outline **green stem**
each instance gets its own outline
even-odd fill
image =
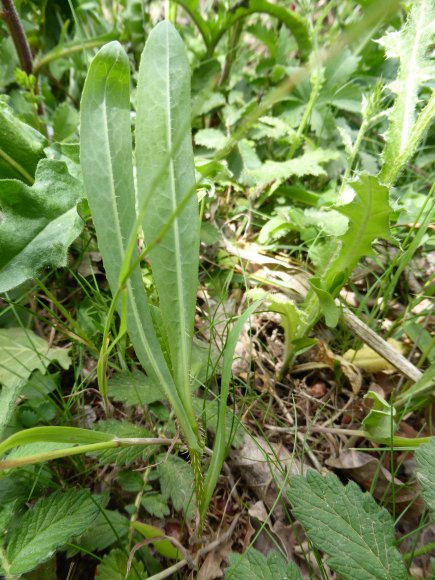
[[[197,27],[203,39],[207,49],[207,53],[210,53],[211,40],[209,27],[207,22],[201,15],[199,11],[192,8],[192,3],[187,0],[174,0],[177,4],[181,6],[189,15]]]
[[[403,554],[403,557],[405,561],[411,561],[415,559],[416,558],[429,553],[434,550],[435,550],[435,542],[431,542],[414,550],[411,552]]]
[[[434,89],[427,104],[420,113],[410,135],[408,143],[404,151],[397,158],[394,163],[385,163],[379,174],[379,180],[386,185],[391,187],[395,182],[406,164],[414,154],[420,142],[430,126],[435,114],[435,91]]]

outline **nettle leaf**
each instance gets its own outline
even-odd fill
[[[336,252],[332,254],[331,261],[326,268],[326,287],[330,288],[340,275],[352,272],[362,257],[373,255],[372,243],[379,238],[390,240],[391,236],[389,228],[389,217],[392,211],[389,204],[389,189],[379,183],[376,177],[362,174],[358,180],[350,184],[355,194],[351,202],[334,208],[349,219],[349,224],[346,233],[338,237],[338,244]]]
[[[77,540],[76,544],[82,548],[91,552],[104,550],[119,540],[122,541],[127,537],[130,523],[128,518],[117,511],[109,510],[105,509],[100,513],[96,519],[84,534]],[[77,552],[74,548],[73,553]]]
[[[304,153],[301,157],[295,158],[288,161],[276,162],[278,161],[267,161],[259,168],[248,171],[248,175],[253,177],[257,186],[265,185],[274,181],[283,181],[292,176],[301,177],[307,175],[319,176],[320,175],[326,175],[326,172],[322,165],[338,158],[340,154],[336,151],[318,148],[318,149]]]
[[[422,487],[423,492],[423,496],[427,504],[432,511],[435,512],[435,437],[432,437],[430,442],[421,446],[416,450],[415,457],[419,468],[417,472],[417,477]]]
[[[156,492],[149,492],[144,495],[141,502],[146,511],[150,514],[158,518],[162,518],[170,514],[170,510],[167,504],[167,500],[160,494]]]
[[[369,493],[363,493],[355,483],[351,482],[344,486],[335,475],[323,476],[314,471],[308,473],[306,477],[296,476],[292,478],[286,493],[292,504],[294,514],[299,520],[312,543],[329,556],[328,563],[329,567],[347,580],[364,580],[386,578],[397,580],[406,580],[408,576],[406,568],[395,543],[394,526],[391,516],[385,509],[380,507]]]
[[[300,580],[302,577],[295,563],[287,561],[279,552],[275,551],[270,552],[267,557],[252,547],[245,554],[231,553],[228,556],[229,567],[226,569],[225,578],[233,580],[245,580],[248,578],[255,580]]]
[[[143,564],[134,558],[131,568],[127,576],[128,554],[120,549],[113,549],[108,555],[104,556],[103,560],[97,567],[95,578],[99,580],[142,580],[147,577]]]
[[[149,448],[138,445],[109,449],[95,453],[98,458],[100,464],[113,464],[126,466],[138,460],[145,460],[149,452]],[[138,425],[133,424],[127,421],[118,421],[114,419],[99,421],[97,425],[97,430],[114,435],[120,438],[145,438],[150,436],[150,432],[146,429]]]
[[[44,151],[44,147],[48,144],[46,138],[32,127],[22,122],[16,115],[12,108],[7,105],[4,100],[0,99],[0,179],[8,178],[22,180],[29,184],[33,183],[36,169],[38,162],[45,156]]]
[[[41,563],[47,560],[56,550],[67,543],[71,538],[81,535],[92,523],[100,512],[101,500],[90,496],[87,492],[70,489],[66,492],[55,492],[50,497],[42,499],[24,515],[12,532],[7,547],[6,552],[10,573],[15,575],[22,574],[31,570]]]
[[[84,195],[81,182],[69,173],[67,165],[62,161],[43,159],[38,166],[35,178],[35,184],[31,187],[18,180],[8,179],[0,180],[0,204],[2,215],[2,222],[0,232],[0,245],[2,249],[0,256],[0,292],[5,292],[42,273],[45,268],[52,267],[58,268],[66,266],[68,248],[82,231],[84,223],[77,211],[77,204]]]
[[[160,463],[156,469],[157,475],[160,483],[162,495],[166,500],[171,499],[174,509],[178,511],[183,511],[187,519],[191,519],[195,513],[194,476],[191,465],[177,456],[162,454],[157,459]]]
[[[387,58],[394,59],[399,59],[399,68],[396,80],[388,86],[395,95],[395,101],[389,116],[390,123],[386,138],[387,144],[383,153],[384,165],[380,176],[388,181],[389,166],[395,166],[408,156],[408,151],[416,116],[416,111],[419,101],[419,91],[425,81],[432,79],[435,75],[435,65],[430,57],[430,48],[434,39],[435,5],[432,0],[420,0],[413,3],[406,24],[401,30],[387,33],[379,42],[385,49]],[[413,153],[413,147],[409,154]]]
[[[117,401],[123,402],[128,406],[144,406],[165,399],[159,387],[149,377],[137,370],[132,372],[119,372],[112,375],[108,382],[108,392],[110,397]]]

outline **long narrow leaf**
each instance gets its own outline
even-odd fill
[[[160,301],[162,316],[168,339],[175,381],[185,406],[190,408],[191,394],[189,376],[198,273],[199,229],[198,203],[195,193],[195,178],[190,126],[190,74],[187,56],[182,40],[171,23],[161,22],[150,34],[142,56],[138,84],[136,132],[136,151],[139,207],[144,209],[143,229],[146,242],[151,243],[186,196],[192,194],[180,215],[175,219],[164,236],[150,253],[153,273]]]
[[[81,162],[85,188],[91,208],[99,245],[110,286],[113,294],[117,292],[130,238],[136,226],[135,197],[132,160],[132,142],[130,122],[130,100],[129,95],[130,83],[129,62],[127,56],[119,43],[113,41],[101,49],[91,64],[84,88],[81,109]],[[126,284],[128,295],[127,325],[129,334],[138,357],[145,370],[164,392],[172,405],[190,446],[195,447],[197,441],[179,397],[154,330],[139,267],[132,271]]]

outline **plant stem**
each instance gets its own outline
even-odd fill
[[[435,542],[431,542],[412,551],[413,552],[405,553],[403,557],[405,561],[413,560],[418,557],[426,554],[430,552],[435,549]]]
[[[18,14],[15,7],[13,0],[2,0],[3,10],[1,14],[11,35],[22,69],[29,75],[33,72],[33,57],[23,28]]]

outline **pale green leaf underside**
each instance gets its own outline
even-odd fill
[[[61,547],[73,537],[82,534],[92,523],[100,512],[99,500],[92,499],[86,491],[77,491],[72,489],[66,492],[55,492],[48,498],[41,499],[35,506],[25,513],[17,527],[13,529],[7,548],[7,557],[10,565],[9,569],[11,574],[21,574],[31,570],[51,556],[57,548]]]
[[[189,374],[198,275],[199,229],[198,203],[195,191],[195,175],[190,126],[190,70],[185,47],[176,29],[169,22],[162,22],[153,29],[148,38],[141,60],[137,93],[136,154],[139,210],[145,209],[142,225],[146,243],[152,243],[183,200],[190,194],[190,199],[164,236],[150,253],[153,275],[159,296],[161,312],[170,350],[175,383],[185,401],[190,397]]]
[[[40,274],[48,267],[64,267],[67,263],[67,252],[70,245],[81,233],[84,223],[77,211],[77,203],[83,196],[81,183],[70,174],[66,164],[61,161],[44,159],[39,162],[35,178],[35,184],[31,187],[18,180],[9,179],[0,181],[0,203],[2,211],[2,222],[0,232],[0,292],[5,292]]]
[[[432,511],[435,512],[435,438],[433,437],[430,442],[420,447],[416,452],[416,460],[419,467],[417,474],[418,479],[422,487],[423,492],[423,496],[427,504]]]
[[[294,476],[286,492],[292,504],[294,513],[301,523],[308,536],[315,546],[329,555],[328,565],[345,579],[354,580],[386,579],[391,580],[406,580],[409,576],[400,554],[395,545],[394,526],[391,517],[385,509],[378,506],[370,494],[362,492],[358,486],[352,482],[344,486],[335,475],[322,476],[315,472],[309,472],[306,477]]]

